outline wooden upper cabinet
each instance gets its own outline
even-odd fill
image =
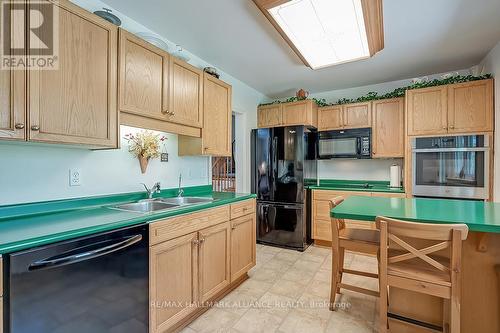
[[[250,213],[250,214],[231,220],[231,282],[233,282],[247,273],[249,269],[256,265],[256,217],[255,213]],[[255,201],[252,200],[253,209],[255,209]]]
[[[305,125],[317,127],[317,107],[316,103],[312,100],[305,100],[289,103],[284,103],[282,109],[282,118],[283,126]]]
[[[169,62],[169,54],[166,52],[122,29],[119,29],[119,108],[121,112],[132,113],[147,117],[163,120],[167,120],[168,104]]]
[[[198,275],[199,271],[198,254],[198,231],[185,236],[179,237],[150,247],[150,302],[152,306],[150,308],[150,329],[152,333],[157,333],[171,331],[173,327],[196,310],[196,305],[199,300],[198,291]]]
[[[486,132],[493,131],[494,121],[493,112],[494,114],[493,99],[493,80],[490,79],[457,84],[449,85],[448,88],[448,131],[452,133],[477,132]]]
[[[372,127],[373,143],[372,156],[375,158],[404,157],[404,98],[397,98],[393,99],[378,100],[373,102],[372,107]]]
[[[209,300],[230,284],[230,221],[199,231],[199,243],[200,280],[199,285],[201,302],[205,302]]]
[[[232,152],[232,87],[228,84],[204,72],[203,97],[203,125],[201,133],[201,138],[191,137],[184,135],[179,136],[178,152],[179,156],[198,155],[223,156],[231,156]]]
[[[406,91],[407,115],[407,135],[418,135],[441,134],[447,133],[448,124],[447,115],[447,96],[448,86],[438,86],[420,89],[410,90]]]
[[[23,140],[26,138],[26,73],[22,70],[10,70],[4,69],[0,71],[0,138]],[[13,40],[25,41],[23,26],[23,22],[16,22],[17,18],[15,16],[6,18],[10,20],[11,33],[10,38]],[[0,0],[0,5],[4,6],[5,0]]]
[[[371,127],[371,102],[364,102],[360,103],[356,103],[343,105],[343,124],[344,128],[360,128]]]
[[[169,110],[169,114],[168,121],[192,127],[201,128],[203,123],[203,71],[175,57],[171,57],[170,64]]]
[[[203,99],[204,118],[202,132],[203,150],[203,154],[218,156],[231,156],[232,152],[232,87],[224,82],[206,73],[204,74],[204,101]]]
[[[46,2],[59,7],[59,41],[58,70],[28,70],[29,138],[34,141],[53,142],[84,145],[94,147],[117,147],[117,113],[117,27],[95,15],[67,1],[52,2],[47,0]],[[48,33],[40,30],[41,34]]]
[[[341,105],[332,106],[324,107],[318,109],[318,130],[321,131],[343,129],[343,109]]]
[[[282,113],[283,109],[282,104],[274,104],[268,105],[260,106],[257,111],[258,121],[258,127],[261,128],[274,127],[281,126],[283,122],[283,115]]]
[[[312,100],[304,100],[295,102],[275,104],[260,106],[258,109],[258,127],[260,128],[302,125],[308,126],[317,127],[318,117],[318,108],[316,103]]]

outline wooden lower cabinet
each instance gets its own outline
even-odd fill
[[[184,319],[196,310],[196,305],[199,299],[198,294],[198,233],[196,232],[161,243],[150,248],[150,329],[151,333],[167,332]]]
[[[201,302],[205,302],[209,300],[220,292],[230,284],[230,223],[226,222],[203,230],[199,232],[199,250],[200,278],[199,285]]]
[[[404,198],[407,196],[403,193],[377,192],[347,191],[327,190],[313,190],[312,205],[312,237],[314,240],[325,241],[332,241],[330,210],[329,199],[336,197],[341,196],[345,199],[350,196],[361,196],[384,197],[395,197]],[[346,219],[345,221],[347,226],[352,228],[371,229],[375,229],[375,224],[372,222],[352,220]]]
[[[248,270],[255,265],[256,247],[255,207],[246,215],[230,220],[229,211],[239,212],[250,204],[255,205],[255,200],[248,200],[229,206],[223,206],[152,223],[150,227],[150,333],[172,332],[179,330],[208,308],[199,304],[216,300],[243,281]]]
[[[256,263],[256,215],[254,213],[231,220],[231,282],[234,282],[248,272]]]

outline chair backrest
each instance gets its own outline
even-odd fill
[[[332,242],[332,247],[338,247],[339,243],[339,234],[341,230],[345,228],[345,224],[344,220],[340,219],[337,219],[332,217],[331,220]],[[330,205],[330,211],[336,207],[344,201],[344,198],[341,196],[336,196],[338,197],[331,198],[329,203]]]
[[[467,238],[468,228],[465,224],[438,224],[409,222],[380,216],[376,218],[376,224],[380,231],[380,249],[381,263],[391,264],[417,258],[425,262],[429,265],[438,270],[450,273],[460,265],[461,253],[461,242]],[[451,247],[450,264],[446,266],[434,259],[429,255]],[[419,248],[407,242],[406,239],[433,241],[433,245],[427,245],[423,248]],[[388,257],[388,249],[389,241],[395,243],[402,251],[392,257]]]

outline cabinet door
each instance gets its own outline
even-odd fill
[[[408,135],[421,135],[442,134],[447,133],[448,122],[447,117],[447,86],[440,86],[411,90],[406,91],[407,113],[407,128]]]
[[[251,268],[255,266],[256,260],[256,214],[250,214],[231,220],[231,282],[233,282],[248,272]]]
[[[372,106],[373,136],[373,149],[372,153],[374,158],[400,157],[404,157],[404,98],[398,98],[396,99],[391,99],[374,101]]]
[[[371,196],[371,192],[324,190],[313,190],[312,230],[313,234],[312,239],[330,241],[332,240],[330,211],[329,200],[335,197],[340,196],[346,198],[353,195],[358,196]],[[374,229],[376,225],[372,222],[349,220],[345,220],[347,228]]]
[[[308,123],[308,116],[309,110],[308,105],[308,101],[302,101],[298,102],[290,103],[283,104],[283,108],[282,112],[283,116],[283,126],[303,125]]]
[[[203,71],[175,57],[171,57],[170,64],[170,96],[169,101],[170,103],[168,120],[172,122],[198,128],[202,128],[203,118]]]
[[[59,7],[59,53],[57,70],[28,70],[29,114],[30,118],[29,139],[34,141],[55,142],[101,147],[117,147],[117,64],[117,27],[67,1],[53,2],[48,0],[44,1]],[[39,24],[31,21],[30,26]],[[41,35],[48,32],[40,30]]]
[[[366,103],[360,103],[348,104],[343,106],[343,112],[344,128],[360,128],[371,127],[371,101]]]
[[[200,248],[199,252],[200,268],[200,279],[199,283],[200,289],[200,298],[202,302],[206,302],[230,284],[230,223],[226,222],[203,230],[199,232],[199,236]]]
[[[166,332],[197,309],[195,305],[199,301],[198,292],[198,233],[196,232],[188,235],[177,238],[155,245],[150,248],[150,318],[151,332],[155,333]]]
[[[168,53],[152,45],[124,30],[120,29],[119,32],[119,105],[120,111],[137,114],[143,116],[162,120],[166,120],[168,110],[168,89],[169,67],[169,57]]]
[[[259,107],[258,112],[258,127],[263,128],[281,126],[283,122],[282,113],[282,104],[276,104],[274,105],[270,105]]]
[[[336,106],[332,106],[320,108],[318,110],[318,130],[322,131],[329,130],[335,130],[343,128],[343,114],[341,104]]]
[[[26,115],[25,84],[26,72],[23,70],[14,70],[2,69],[0,72],[0,138],[25,140]],[[10,21],[11,33],[10,38],[16,43],[25,40],[24,35],[23,22],[16,22],[17,18],[13,15],[12,17],[5,17]],[[6,0],[0,0],[0,6],[9,6]]]
[[[206,73],[204,75],[204,123],[202,131],[203,149],[203,154],[222,156],[231,156],[232,150],[231,140],[232,114],[231,97],[232,99],[232,90],[231,86],[220,80]]]
[[[448,130],[453,133],[476,132],[482,132],[493,131],[493,82],[490,78],[489,80],[484,80],[458,84],[448,85]]]

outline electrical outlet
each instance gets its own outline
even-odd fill
[[[74,169],[70,169],[69,176],[69,185],[72,186],[80,186],[82,182],[81,176],[82,178],[81,170],[76,168],[72,168]]]

